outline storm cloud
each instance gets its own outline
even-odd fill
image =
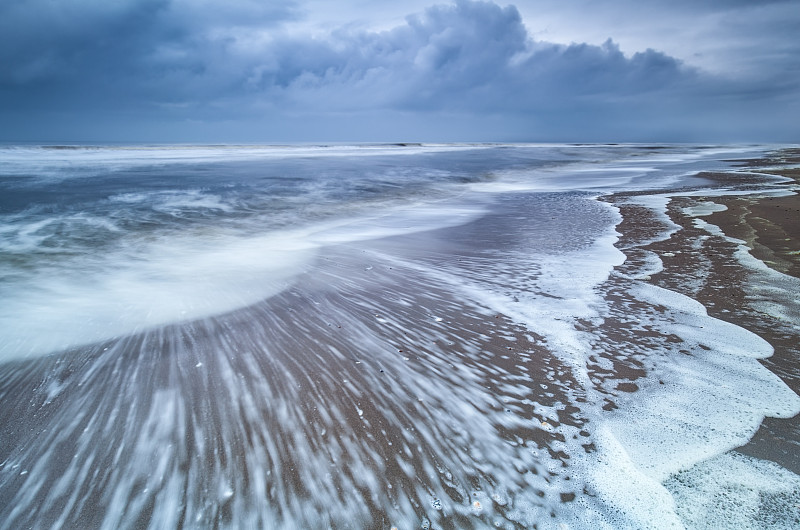
[[[537,20],[524,20],[516,7],[469,0],[431,7],[382,32],[348,24],[323,33],[292,30],[294,24],[308,16],[301,3],[246,0],[222,4],[204,0],[121,0],[117,2],[28,0],[0,6],[0,113],[7,125],[1,136],[7,140],[49,135],[147,141],[386,140],[401,136],[425,140],[701,140],[735,136],[772,139],[791,134],[793,126],[783,115],[797,104],[797,78],[767,85],[754,80],[729,81],[651,48],[625,54],[611,38],[600,44],[559,44],[535,39],[529,29]]]

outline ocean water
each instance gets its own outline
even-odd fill
[[[749,441],[765,417],[788,418],[800,412],[800,397],[758,361],[774,351],[764,337],[713,317],[693,298],[647,281],[662,268],[657,254],[645,251],[641,263],[630,257],[678,231],[664,213],[675,195],[786,192],[778,178],[745,192],[697,177],[699,171],[734,171],[736,159],[761,156],[768,148],[759,146],[493,145],[235,146],[7,146],[0,152],[0,527],[301,528],[315,526],[345,528],[664,528],[796,526],[800,479],[793,471],[731,451]],[[623,195],[659,222],[620,243],[622,212],[608,197]],[[791,304],[797,281],[771,272],[772,299]],[[717,206],[708,202],[691,211],[700,223]],[[745,251],[737,258],[742,267],[759,268]]]

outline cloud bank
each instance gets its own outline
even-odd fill
[[[535,40],[528,29],[536,20],[523,21],[516,7],[466,0],[431,7],[389,30],[377,31],[345,26],[323,34],[291,31],[304,14],[301,3],[243,0],[222,4],[208,0],[120,0],[112,3],[89,0],[55,3],[45,0],[31,0],[0,5],[0,114],[10,127],[1,133],[4,140],[44,139],[48,136],[70,139],[162,141],[378,141],[402,138],[425,140],[560,140],[593,141],[632,140],[780,139],[792,134],[794,125],[784,116],[798,105],[796,78],[780,86],[746,82],[731,83],[685,65],[681,61],[651,48],[624,55],[611,38],[601,45],[577,44],[564,45]]]

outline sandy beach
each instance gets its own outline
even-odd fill
[[[761,182],[758,174],[779,175],[794,180],[775,186],[777,190],[792,190],[790,194],[779,196],[769,192],[719,197],[698,195],[676,198],[669,209],[670,219],[682,228],[671,240],[654,245],[652,249],[662,256],[665,270],[651,281],[670,289],[691,295],[707,308],[710,315],[753,331],[768,341],[775,349],[774,355],[760,362],[780,376],[793,391],[800,392],[800,337],[798,291],[791,298],[772,298],[770,291],[758,288],[769,283],[771,279],[761,271],[742,267],[734,256],[744,248],[755,258],[780,273],[800,278],[800,198],[797,185],[800,181],[800,169],[779,169],[774,166],[797,166],[800,162],[800,153],[794,148],[775,152],[770,158],[740,162],[745,173],[725,174],[702,174],[697,176],[746,190]],[[752,440],[738,450],[745,454],[774,461],[796,473],[800,473],[800,416],[779,420],[767,418]],[[703,217],[707,222],[717,226],[725,236],[705,241],[698,248],[697,241],[708,236],[708,232],[693,225],[695,218],[684,210],[709,201],[726,208]],[[691,259],[699,253],[712,262],[702,286],[687,290],[685,285],[695,283],[689,279],[697,266]],[[757,174],[746,174],[749,169]]]
[[[764,159],[736,161],[725,171],[693,172],[671,186],[615,192],[517,190],[517,180],[496,190],[481,215],[432,230],[398,230],[384,237],[356,238],[324,246],[283,290],[256,303],[203,318],[191,318],[35,358],[10,360],[0,365],[0,502],[1,528],[54,527],[487,528],[688,528],[752,526],[790,528],[800,519],[799,401],[798,202],[796,181],[777,181],[767,175],[797,176],[797,151],[783,150]],[[587,181],[597,168],[580,166],[567,176]],[[495,181],[481,177],[475,189],[494,187]],[[563,174],[540,172],[555,183]],[[606,172],[613,176],[626,170],[615,165]]]

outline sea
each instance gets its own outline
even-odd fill
[[[800,520],[800,476],[778,463],[735,451],[751,439],[766,417],[788,419],[800,412],[799,396],[762,362],[774,353],[769,338],[714,315],[686,289],[667,289],[652,280],[666,273],[656,245],[683,235],[667,214],[674,197],[793,194],[793,183],[742,164],[781,147],[760,145],[524,144],[368,144],[360,145],[0,145],[0,529],[16,528],[796,528]],[[739,249],[730,262],[770,288],[772,305],[792,334],[800,328],[791,304],[800,288],[798,280],[768,268],[704,218],[723,207],[705,200],[686,212],[703,232],[685,281],[703,284],[713,264],[703,261],[703,242],[717,238]],[[720,173],[758,175],[743,186],[703,177]]]

